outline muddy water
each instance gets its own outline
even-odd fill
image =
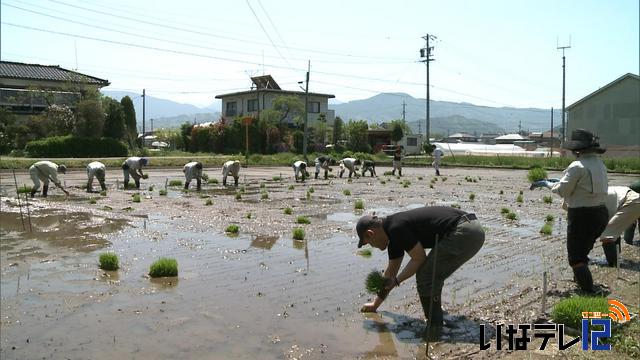
[[[424,344],[419,337],[425,322],[412,279],[391,294],[378,314],[359,314],[360,305],[372,297],[364,292],[363,279],[370,270],[384,268],[387,254],[374,250],[372,258],[357,256],[353,228],[361,213],[353,212],[354,200],[363,198],[367,213],[374,211],[382,215],[427,204],[459,204],[463,209],[477,213],[487,232],[487,241],[479,253],[447,280],[443,295],[447,327],[432,351],[445,357],[477,349],[479,324],[500,321],[530,321],[539,315],[541,273],[550,272],[550,290],[559,293],[571,291],[570,272],[565,265],[563,233],[564,219],[557,200],[551,205],[542,203],[542,192],[524,192],[525,202],[518,205],[514,200],[520,189],[526,189],[525,172],[474,170],[452,171],[431,190],[423,169],[407,169],[411,186],[405,189],[397,178],[385,177],[385,185],[374,179],[310,181],[287,190],[293,179],[272,182],[270,178],[286,171],[265,168],[242,179],[240,188],[206,185],[202,195],[170,187],[168,197],[157,194],[167,178],[179,178],[179,169],[171,173],[152,173],[149,181],[143,183],[141,203],[132,203],[130,195],[138,191],[116,191],[111,183],[108,196],[91,205],[84,193],[73,191],[73,201],[59,196],[33,202],[32,233],[23,231],[17,208],[3,205],[1,223],[2,312],[0,353],[3,359],[46,358],[101,358],[105,357],[152,358],[424,358]],[[177,258],[180,270],[179,277],[152,281],[145,276],[152,262],[161,256]],[[97,268],[97,256],[107,250],[119,254],[121,270],[105,273]],[[538,234],[547,213],[556,216],[552,237]],[[637,274],[638,261],[633,252],[623,252],[631,269],[619,276]],[[513,222],[500,216],[500,207],[511,207],[520,218]],[[301,225],[307,233],[305,241],[292,240],[291,230]],[[230,237],[223,233],[229,223],[240,225],[240,236]],[[310,217],[311,225],[294,224],[297,214]],[[470,174],[482,177],[479,183],[466,183],[464,177]],[[242,201],[235,201],[235,192],[245,185]],[[609,274],[595,267],[594,278]],[[293,207],[294,215],[283,215],[284,207]],[[81,176],[67,177],[67,181],[82,183]],[[263,182],[270,199],[261,199]],[[600,248],[593,250],[594,259],[602,256]],[[315,190],[308,199],[306,193],[312,185]],[[342,190],[349,189],[353,195],[344,197]],[[468,199],[470,191],[476,194],[475,202]],[[206,198],[214,203],[206,207]]]

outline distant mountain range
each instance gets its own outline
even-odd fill
[[[431,100],[430,105],[431,133],[445,135],[457,132],[465,132],[473,134],[515,132],[519,129],[533,131],[547,131],[550,126],[550,111],[544,109],[477,106],[473,104]],[[329,108],[335,111],[335,115],[341,117],[344,121],[353,120],[366,120],[370,123],[380,123],[402,118],[402,104],[405,103],[405,119],[414,132],[424,132],[425,122],[425,100],[402,93],[382,93],[366,99],[350,101],[345,103],[332,99],[329,104]],[[204,108],[153,97],[147,95],[145,108],[146,126],[150,130],[152,118],[154,128],[169,128],[178,127],[186,121],[199,123],[219,120],[221,104],[217,102]],[[103,91],[104,94],[118,100],[127,95],[131,97],[134,103],[139,126],[141,129],[142,119],[142,97],[137,93],[114,91]],[[557,125],[562,115],[560,110],[556,110],[553,115]]]

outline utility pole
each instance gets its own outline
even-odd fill
[[[303,152],[303,156],[306,162],[308,162],[307,152],[308,132],[308,95],[309,83],[310,63],[310,59],[308,62],[308,70],[306,74],[306,78],[305,95],[305,108],[304,121]]]
[[[145,113],[146,93],[146,89],[143,89],[142,100],[143,98],[143,117],[142,136],[141,147],[144,148],[145,146]]]
[[[154,131],[154,127],[153,123],[154,119],[152,118],[150,119],[151,123],[151,133],[155,132]]]
[[[403,124],[406,124],[406,104],[404,100],[403,101],[402,108],[403,106],[402,114],[402,118]]]
[[[437,36],[426,34],[423,38],[426,42],[425,48],[420,49],[420,55],[424,60],[419,61],[426,63],[426,130],[426,141],[430,144],[430,109],[429,78],[429,63],[434,60],[432,56],[431,52],[434,48],[429,46],[429,40],[435,40]]]
[[[553,157],[553,126],[554,128],[553,121],[553,107],[551,107],[551,121],[550,140],[550,157]]]
[[[563,54],[562,59],[563,80],[562,83],[562,116],[561,139],[561,147],[564,143],[566,138],[566,133],[565,110],[565,92],[566,86],[565,88],[566,75],[565,50],[571,48],[570,39],[569,40],[569,45],[561,46],[557,46],[557,49],[561,49]]]

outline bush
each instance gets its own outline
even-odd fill
[[[168,185],[171,186],[182,186],[183,184],[181,180],[170,180]]]
[[[575,329],[581,329],[582,312],[600,312],[606,315],[609,311],[608,299],[604,297],[578,296],[573,296],[562,300],[555,305],[552,312],[552,317],[555,323],[562,323]]]
[[[149,274],[152,278],[163,277],[174,277],[178,275],[178,264],[176,259],[170,258],[161,258],[156,261],[151,265],[150,269]]]
[[[294,227],[292,237],[293,235],[293,239],[298,240],[304,240],[305,234],[305,232],[303,228],[295,228]]]
[[[364,201],[360,199],[359,199],[355,201],[354,205],[354,209],[357,210],[363,210],[364,208]]]
[[[284,214],[289,215],[291,215],[293,211],[293,209],[289,207],[288,207],[284,209]]]
[[[234,234],[238,234],[239,232],[239,226],[235,224],[232,224],[228,226],[225,231],[228,233]]]
[[[367,276],[365,280],[365,287],[367,291],[372,294],[377,294],[385,288],[386,280],[380,271],[372,270]]]
[[[127,146],[119,140],[108,138],[100,138],[78,137],[70,136],[63,136],[51,137],[28,142],[25,148],[30,157],[123,157],[128,155]]]
[[[100,269],[111,271],[117,270],[119,267],[119,263],[118,256],[114,253],[104,253],[99,256],[99,265]]]
[[[527,178],[529,182],[533,182],[545,179],[548,177],[547,171],[545,169],[538,167],[532,167],[528,172]]]
[[[300,224],[310,224],[310,219],[304,216],[298,216],[296,220],[297,223]]]

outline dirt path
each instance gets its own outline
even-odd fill
[[[418,206],[459,204],[463,210],[476,213],[487,230],[487,240],[482,250],[447,281],[443,295],[447,325],[443,341],[435,344],[431,352],[443,356],[503,357],[513,355],[506,352],[477,352],[479,324],[531,322],[540,315],[541,279],[545,270],[549,277],[549,305],[574,291],[564,249],[565,215],[556,196],[552,204],[542,203],[543,191],[529,191],[525,171],[478,169],[445,169],[431,189],[432,169],[409,168],[401,180],[394,177],[318,180],[294,184],[291,168],[242,168],[239,189],[209,183],[200,194],[170,187],[167,197],[157,194],[167,179],[183,179],[181,169],[149,170],[150,178],[143,181],[141,203],[131,202],[132,191],[114,190],[121,172],[108,172],[109,195],[87,194],[80,187],[87,181],[83,171],[71,171],[63,177],[72,194],[68,199],[56,188],[48,199],[37,198],[30,203],[33,232],[24,231],[16,202],[6,196],[14,191],[12,174],[1,173],[0,255],[2,307],[0,355],[4,359],[47,358],[262,358],[424,358],[424,344],[419,337],[424,319],[412,279],[391,294],[378,314],[360,314],[359,307],[371,297],[364,292],[363,279],[371,269],[383,269],[387,255],[376,250],[370,259],[357,255],[353,226],[360,214],[353,211],[355,199],[363,199],[366,212],[385,214]],[[613,295],[637,311],[637,293],[622,290],[638,284],[640,257],[638,246],[623,246],[621,270],[592,265],[595,281],[608,286]],[[180,268],[179,278],[152,281],[145,276],[151,263],[159,257],[176,257]],[[97,268],[98,254],[107,251],[117,252],[122,266],[118,272],[106,273]],[[547,213],[556,217],[551,237],[538,234]],[[292,240],[292,228],[299,226],[306,230],[306,241]],[[505,206],[517,212],[519,220],[506,220],[499,212]],[[228,224],[240,225],[240,235],[232,238],[223,232]],[[631,183],[630,176],[611,175],[611,185]],[[298,214],[310,217],[310,225],[294,224]],[[591,251],[595,262],[604,259],[601,248]],[[18,183],[30,184],[27,173],[18,173]],[[220,168],[204,170],[221,181]],[[514,200],[521,189],[525,200],[521,205]],[[293,208],[293,216],[282,213],[285,207]],[[240,200],[236,200],[236,191],[243,189]]]

